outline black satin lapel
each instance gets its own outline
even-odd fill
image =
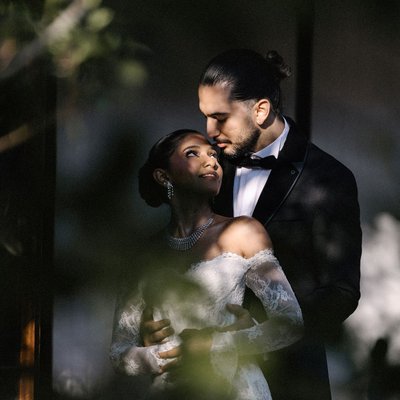
[[[297,130],[296,124],[289,117],[285,117],[290,125],[290,129],[285,143],[279,155],[279,158],[283,158],[287,161],[292,163],[301,162],[304,160],[306,150],[308,143],[307,137]]]
[[[225,163],[221,163],[224,171],[224,175],[220,191],[218,195],[214,200],[213,207],[214,211],[219,214],[230,217],[233,217],[233,189],[235,173],[236,167],[226,161]]]
[[[299,173],[297,169],[293,167],[290,163],[284,162],[279,162],[276,168],[272,170],[268,180],[260,196],[252,216],[264,224],[271,218],[292,186]]]
[[[272,170],[267,182],[264,187],[252,216],[264,224],[266,224],[270,219],[284,200],[286,196],[291,189],[303,167],[306,158],[308,141],[306,137],[301,134],[296,130],[296,126],[294,122],[287,118],[290,128],[286,142],[279,155],[277,166]]]

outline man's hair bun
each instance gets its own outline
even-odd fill
[[[265,57],[266,60],[274,74],[277,80],[280,81],[288,77],[292,74],[291,68],[287,65],[277,51],[273,50],[269,50],[271,51],[268,51]]]

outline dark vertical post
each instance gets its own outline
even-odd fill
[[[44,52],[28,59],[22,50],[37,37],[29,19],[38,20],[42,13],[44,0],[31,0],[27,14],[16,8],[5,16],[0,41],[9,41],[16,46],[17,52],[11,56],[9,63],[1,66],[0,75],[0,245],[0,270],[2,277],[0,288],[0,398],[11,398],[21,400],[52,400],[52,326],[53,248],[55,181],[55,114],[56,92],[55,80],[51,73],[50,62]]]
[[[314,12],[314,0],[295,0],[297,8],[297,49],[296,78],[296,121],[299,127],[306,135],[311,136],[312,100],[312,75],[313,53]]]
[[[41,141],[39,145],[41,156],[41,176],[43,192],[40,203],[41,207],[41,222],[38,234],[40,238],[37,245],[38,285],[36,293],[37,304],[36,325],[36,347],[34,400],[53,400],[52,357],[53,334],[54,270],[54,236],[55,214],[56,170],[56,115],[57,81],[52,72],[51,60],[45,57],[41,69],[42,83],[40,90],[42,92],[44,101],[41,105],[43,118]],[[43,14],[45,0],[33,0],[32,7],[38,16]]]
[[[54,226],[55,204],[56,172],[56,106],[57,90],[55,78],[47,67],[44,71],[44,81],[43,90],[45,98],[44,110],[44,134],[42,140],[42,173],[43,185],[41,239],[39,246],[39,277],[40,281],[38,293],[39,313],[37,321],[38,328],[37,332],[38,356],[36,362],[36,374],[35,399],[51,400],[53,396],[52,389],[52,346],[53,340],[52,336],[53,305],[54,295],[53,291],[54,285]]]

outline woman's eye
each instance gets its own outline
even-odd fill
[[[214,158],[218,159],[218,155],[215,151],[215,154],[214,152],[210,154],[210,157],[214,157]]]
[[[190,157],[197,156],[197,152],[193,150],[190,150],[186,152],[186,157]]]

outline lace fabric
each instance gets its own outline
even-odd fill
[[[234,322],[234,316],[226,310],[226,303],[242,304],[246,285],[250,288],[261,301],[268,316],[266,321],[251,328],[238,331],[214,333],[210,358],[215,374],[221,376],[234,387],[234,399],[271,399],[267,382],[256,364],[250,360],[249,355],[262,354],[290,345],[299,339],[301,335],[302,320],[301,310],[294,294],[283,272],[271,250],[267,249],[258,253],[250,259],[246,259],[234,253],[224,253],[211,260],[201,261],[192,265],[182,278],[172,271],[164,271],[141,282],[133,297],[117,305],[111,349],[111,360],[116,368],[129,375],[152,374],[159,374],[161,365],[166,362],[158,357],[158,353],[179,344],[179,336],[175,336],[165,343],[156,346],[142,347],[139,329],[141,316],[145,306],[151,304],[154,308],[154,319],[169,317],[176,332],[180,332],[187,327],[196,329],[208,326],[225,326]],[[160,380],[167,382],[167,373],[164,378]]]

